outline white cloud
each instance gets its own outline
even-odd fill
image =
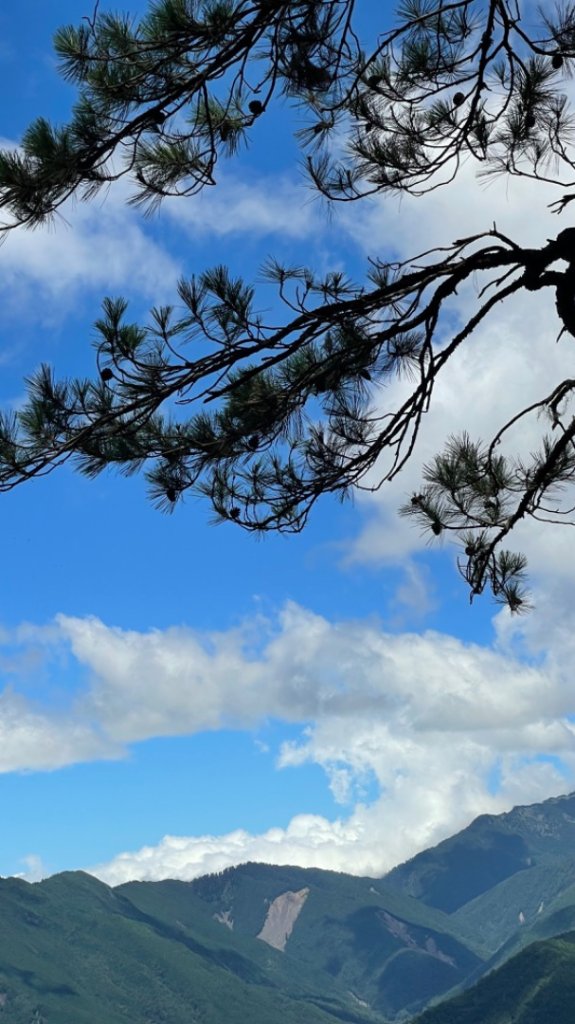
[[[376,770],[385,786],[388,780],[379,758],[397,768],[396,759],[385,754],[392,737],[409,736],[409,743],[431,744],[439,734],[489,746],[489,737],[496,737],[495,747],[507,752],[512,735],[516,752],[531,751],[540,743],[568,751],[572,734],[562,726],[549,734],[546,726],[559,723],[575,710],[565,659],[530,665],[509,652],[466,643],[439,632],[388,634],[375,622],[333,622],[289,602],[276,622],[260,625],[259,651],[254,651],[254,623],[226,633],[204,635],[182,628],[142,633],[105,626],[99,619],[60,616],[49,630],[27,628],[27,642],[68,645],[81,671],[88,671],[88,686],[73,708],[78,721],[96,722],[103,735],[122,745],[156,736],[190,733],[227,725],[242,728],[272,717],[292,722],[314,723],[315,736],[329,723],[355,723],[347,736],[331,743],[331,755],[323,760],[338,761],[359,770]],[[295,762],[310,745],[285,749],[281,763]],[[386,744],[378,743],[381,728],[386,730]],[[359,729],[363,737],[360,745],[354,741]],[[534,728],[542,729],[534,741]]]
[[[462,165],[455,180],[450,184],[424,197],[379,198],[350,207],[343,220],[348,230],[369,254],[391,250],[396,258],[406,259],[434,247],[452,244],[454,240],[488,231],[495,225],[502,232],[521,245],[541,246],[547,236],[552,237],[566,225],[548,209],[548,204],[561,197],[565,189],[523,178],[477,178],[477,163],[470,160]]]
[[[72,200],[64,204],[51,224],[31,230],[21,228],[6,232],[0,252],[2,271],[0,286],[6,311],[17,313],[27,297],[34,295],[34,304],[25,306],[27,322],[33,314],[39,318],[51,318],[56,302],[60,316],[72,306],[80,291],[113,292],[127,288],[154,301],[165,300],[182,270],[180,265],[144,228],[144,221],[134,210],[126,206],[127,189],[116,187],[87,204]],[[12,149],[15,145],[8,140],[0,140],[0,149]]]
[[[215,189],[205,189],[191,200],[168,199],[161,210],[180,227],[187,231],[220,239],[229,235],[238,234],[250,240],[270,235],[280,235],[289,239],[303,239],[317,234],[323,222],[317,215],[318,205],[312,201],[311,194],[302,181],[293,181],[284,176],[264,176],[252,172],[245,181],[230,175],[221,176]]]
[[[72,199],[62,206],[51,224],[33,230],[17,229],[6,233],[0,257],[2,261],[2,279],[0,285],[6,308],[16,316],[28,296],[35,294],[34,308],[25,307],[28,321],[32,312],[42,318],[51,318],[53,304],[57,301],[59,316],[71,307],[80,290],[101,293],[129,290],[155,302],[173,300],[176,282],[182,271],[182,264],[154,236],[142,215],[126,203],[135,189],[126,181],[120,181],[87,203]],[[306,190],[286,178],[259,175],[249,182],[223,177],[215,190],[206,189],[194,199],[167,199],[153,225],[161,224],[162,217],[197,237],[218,239],[233,234],[251,238],[273,235],[301,239],[317,231],[318,221]],[[15,142],[0,138],[0,149],[15,149]]]
[[[47,877],[50,873],[46,866],[39,855],[32,853],[21,858],[21,863],[25,865],[26,870],[20,873],[15,877],[20,877],[31,883],[38,882]]]
[[[88,203],[72,201],[65,204],[52,224],[33,230],[20,229],[6,233],[0,255],[2,274],[0,285],[5,318],[20,319],[25,308],[27,324],[33,319],[51,324],[57,316],[59,322],[72,310],[81,294],[116,294],[124,292],[142,297],[150,304],[173,301],[177,280],[185,269],[179,257],[169,253],[141,215],[125,203],[131,189],[122,184]],[[153,226],[160,224],[162,217],[197,237],[218,239],[234,233],[257,238],[272,234],[290,238],[308,237],[316,222],[303,191],[286,181],[269,178],[250,185],[225,179],[216,191],[191,199],[167,203]]]
[[[466,775],[466,769],[478,767],[476,755],[461,761],[461,747],[456,748],[451,759],[444,756],[445,742],[439,765],[428,759],[429,751],[417,759],[417,772],[425,772],[426,785],[417,785],[413,772],[403,776],[399,771],[392,790],[369,805],[358,804],[347,818],[334,821],[315,815],[296,815],[285,829],[272,828],[259,835],[240,830],[217,836],[166,836],[159,844],[120,854],[110,862],[86,868],[111,886],[131,880],[190,879],[248,861],[316,867],[378,878],[393,866],[446,837],[481,813],[500,813],[517,803],[541,799],[564,790],[566,780],[547,762],[510,763],[502,772],[503,791],[496,795],[489,793],[475,775]]]
[[[80,708],[91,718],[98,721],[105,733],[119,743],[129,743],[155,736],[184,734],[223,727],[228,722],[240,727],[260,721],[264,666],[259,662],[250,662],[242,650],[244,638],[240,631],[202,636],[189,629],[175,628],[164,631],[154,630],[145,634],[108,627],[96,619],[82,619],[60,616],[57,621],[62,636],[69,645],[79,664],[88,668],[92,674],[92,684]]]
[[[11,232],[0,251],[2,263],[2,292],[11,312],[15,316],[26,297],[35,294],[36,304],[34,309],[26,308],[27,321],[33,313],[40,318],[51,318],[56,302],[60,313],[68,312],[80,292],[115,293],[129,288],[131,294],[138,293],[154,302],[164,300],[172,293],[181,269],[176,260],[169,256],[164,249],[145,233],[135,217],[128,211],[106,204],[104,208],[78,206],[74,217],[66,223],[60,221],[52,227]]]
[[[567,636],[564,653],[532,663],[516,653],[517,638],[507,635],[504,619],[498,620],[501,647],[486,648],[435,632],[392,635],[373,622],[333,622],[290,603],[274,623],[258,619],[228,633],[204,635],[184,628],[141,633],[108,627],[98,620],[61,617],[46,631],[28,626],[24,636],[27,643],[68,646],[87,682],[75,705],[50,720],[59,740],[51,745],[46,723],[20,698],[6,697],[5,733],[14,745],[6,748],[2,768],[45,767],[117,753],[120,747],[148,737],[189,733],[224,726],[242,728],[273,718],[303,726],[300,738],[280,747],[277,766],[291,771],[308,762],[322,766],[336,798],[347,804],[337,822],[299,814],[286,829],[271,829],[259,836],[240,831],[220,837],[167,837],[159,846],[125,854],[94,871],[110,881],[134,877],[187,877],[251,858],[378,874],[465,824],[478,813],[494,812],[561,792],[573,785],[575,766],[575,730],[569,717],[575,713],[571,666],[572,640]],[[34,731],[43,736],[42,759]],[[64,758],[59,745],[69,736]],[[367,804],[366,793],[377,794]]]
[[[403,567],[403,578],[395,590],[394,601],[397,612],[394,618],[393,625],[397,629],[401,623],[403,614],[409,612],[411,618],[422,618],[435,609],[435,590],[433,581],[427,567],[417,564],[412,561],[407,561]]]
[[[0,773],[17,771],[50,770],[81,761],[118,757],[119,747],[108,738],[104,738],[90,722],[78,720],[74,715],[57,715],[38,708],[6,687],[0,697]]]
[[[247,183],[224,177],[216,189],[192,198],[167,201],[157,216],[149,220],[127,203],[134,189],[123,180],[87,203],[72,199],[64,204],[51,224],[31,230],[21,228],[5,233],[0,251],[0,294],[7,333],[0,351],[0,365],[20,362],[28,331],[40,323],[44,329],[44,348],[34,359],[55,359],[51,331],[58,337],[65,320],[78,312],[79,303],[96,301],[98,309],[103,295],[127,294],[132,307],[143,300],[146,307],[176,302],[177,279],[190,272],[190,244],[201,250],[199,271],[222,258],[204,254],[205,245],[233,236],[251,241],[270,236],[291,240],[321,237],[321,224],[305,190],[286,179],[268,176]],[[180,228],[179,243],[168,248],[161,227]],[[23,401],[19,393],[8,395],[5,404],[14,409]],[[0,138],[0,148],[14,148],[14,144]],[[86,332],[95,315],[87,313]],[[13,327],[24,323],[24,336]]]
[[[297,864],[337,870],[350,870],[349,863],[351,849],[356,849],[359,865],[368,865],[370,861],[361,844],[363,829],[359,823],[330,822],[320,816],[300,815],[294,817],[286,829],[273,828],[256,837],[241,829],[221,836],[181,837],[167,836],[155,847],[145,847],[133,853],[122,854],[109,863],[87,869],[109,885],[117,885],[133,879],[152,880],[173,877],[188,880],[250,860],[278,864]],[[367,868],[355,872],[370,874]]]

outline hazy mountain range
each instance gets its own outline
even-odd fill
[[[575,794],[501,815],[480,817],[464,831],[397,868],[380,880],[316,870],[249,864],[190,882],[133,882],[113,889],[82,872],[64,873],[34,885],[15,878],[0,879],[0,1020],[17,1024],[249,1024],[362,1024],[409,1020],[425,1010],[420,1024],[571,1024],[574,1018],[575,956],[575,928]]]

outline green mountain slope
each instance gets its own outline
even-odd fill
[[[536,913],[529,916],[523,914],[520,926],[513,931],[508,940],[498,947],[495,953],[477,970],[470,975],[466,984],[472,983],[480,976],[503,964],[521,950],[538,941],[557,936],[575,929],[575,884],[558,888],[558,894],[547,902],[541,901]],[[548,889],[552,889],[551,883],[565,878],[565,876],[573,873],[574,865],[570,862],[569,870],[552,872],[547,870]],[[494,902],[497,895],[496,891],[492,897]],[[540,870],[545,874],[545,868]]]
[[[547,916],[552,905],[575,884],[575,794],[526,807],[517,807],[507,814],[479,817],[465,830],[393,870],[384,879],[385,886],[417,899],[450,915],[460,935],[464,936],[485,954],[493,954],[521,932]]]
[[[194,882],[131,883],[112,889],[82,872],[61,874],[34,885],[15,879],[0,879],[0,1017],[15,1024],[238,1024],[339,1024],[377,1024],[416,1012],[482,966],[479,957],[461,941],[447,916],[408,897],[382,889],[375,881],[320,871],[247,865]]]
[[[343,1020],[356,1021],[360,1024],[373,1018],[368,1010],[354,994],[312,964],[299,962],[252,936],[231,928],[217,918],[212,905],[200,900],[193,890],[193,884],[173,880],[155,883],[133,882],[113,890],[128,901],[144,917],[163,927],[168,934],[174,929],[184,932],[207,951],[214,963],[226,970],[231,970],[247,982],[275,988],[292,998],[305,1001]]]
[[[13,1024],[246,1024],[399,1024],[450,995],[463,992],[456,1001],[436,1006],[422,1021],[431,1024],[544,1024],[543,1006],[553,1004],[561,1014],[560,980],[575,972],[573,938],[527,945],[575,929],[575,795],[496,816],[482,816],[464,831],[378,880],[318,870],[248,864],[190,882],[131,883],[112,889],[82,872],[62,874],[33,885],[18,879],[0,879],[0,1019]],[[548,1024],[562,1024],[557,1014]]]
[[[562,937],[533,944],[488,976],[467,992],[426,1012],[418,1018],[416,1024],[572,1024],[575,1017],[575,932]]]
[[[343,1020],[358,1024],[374,1019],[358,1005],[353,1012],[333,993],[324,999],[327,1010],[316,1004],[309,986],[294,980],[287,991],[251,950],[251,945],[264,950],[269,961],[282,955],[260,943],[244,943],[241,952],[226,928],[206,919],[199,925],[197,937],[190,926],[146,913],[121,894],[83,873],[66,873],[32,886],[17,879],[0,879],[0,1014],[10,1024],[129,1024],[244,1024],[247,1019],[253,1024],[334,1024]],[[198,906],[197,918],[207,917]]]
[[[552,937],[575,928],[575,860],[570,858],[562,862],[551,865],[546,861],[503,881],[488,892],[460,908],[452,917],[462,931],[481,943],[484,953],[490,953],[485,965],[486,970],[501,963],[525,946],[537,940]]]
[[[238,933],[254,936],[260,933],[275,901],[287,894],[307,893],[285,944],[286,957],[312,968],[318,977],[327,974],[360,1000],[389,1019],[401,1014],[415,1012],[435,997],[447,992],[480,967],[481,961],[471,943],[463,941],[457,927],[448,916],[405,895],[388,890],[380,881],[311,869],[286,868],[249,864],[191,883],[192,889],[219,918],[229,921]]]

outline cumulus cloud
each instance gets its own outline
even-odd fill
[[[127,203],[134,189],[123,179],[88,203],[71,200],[62,206],[51,223],[33,230],[19,229],[7,233],[2,254],[2,278],[0,286],[5,301],[15,314],[21,308],[23,299],[33,290],[37,300],[39,293],[49,305],[46,309],[36,302],[37,315],[50,315],[51,304],[57,301],[60,315],[81,289],[102,292],[126,289],[157,302],[173,299],[175,284],[183,269],[181,261],[169,253],[141,214]],[[192,200],[174,199],[165,201],[155,225],[163,218],[195,237],[219,239],[234,234],[256,238],[271,235],[300,239],[318,231],[318,221],[302,187],[284,177],[258,176],[248,184],[229,175],[222,178],[215,190],[206,190]],[[17,145],[10,140],[0,139],[0,149],[14,149]]]
[[[0,696],[0,773],[17,771],[50,770],[81,761],[118,757],[119,749],[111,740],[100,735],[99,730],[87,721],[83,721],[72,715],[59,715],[36,707],[7,687]]]
[[[549,211],[548,204],[558,198],[558,189],[554,186],[524,178],[509,179],[505,177],[478,178],[476,161],[468,161],[462,164],[454,181],[425,198],[402,195],[399,199],[378,197],[370,202],[363,202],[343,212],[342,223],[369,254],[391,251],[395,258],[406,259],[434,247],[451,244],[455,239],[472,236],[490,230],[493,225],[521,245],[541,246],[547,236],[553,237],[564,225]]]
[[[378,878],[392,867],[464,826],[479,813],[499,813],[518,803],[531,802],[564,791],[565,779],[549,762],[536,761],[508,764],[509,778],[502,773],[503,788],[497,793],[488,792],[475,775],[465,776],[466,768],[477,769],[480,756],[470,746],[467,757],[461,759],[462,747],[458,746],[451,757],[445,755],[445,743],[443,739],[441,756],[428,761],[429,750],[418,752],[416,771],[404,774],[399,770],[393,788],[368,805],[359,803],[348,816],[332,821],[317,815],[296,815],[285,828],[272,828],[255,836],[242,829],[220,836],[166,836],[159,844],[120,854],[109,862],[88,867],[89,871],[112,886],[132,880],[191,879],[248,861],[316,867]],[[427,784],[416,786],[416,777],[424,774]],[[359,734],[358,745],[365,738]],[[380,734],[378,743],[386,738]]]
[[[113,755],[135,741],[222,727],[241,728],[274,719],[302,726],[300,736],[276,750],[277,768],[294,771],[308,762],[321,766],[342,809],[336,822],[305,815],[296,816],[286,829],[271,829],[257,836],[239,830],[227,836],[167,837],[157,846],[123,855],[93,870],[105,879],[188,877],[248,859],[296,863],[376,875],[469,822],[474,815],[557,794],[572,786],[575,763],[574,701],[571,682],[571,648],[566,641],[565,654],[533,658],[498,619],[498,646],[481,647],[438,632],[388,633],[376,622],[334,622],[290,602],[274,621],[257,619],[229,632],[204,634],[183,628],[143,633],[112,628],[98,620],[60,616],[48,630],[26,628],[27,643],[69,648],[86,683],[72,705],[50,721],[70,743],[64,752],[69,761]],[[63,751],[44,738],[42,762],[25,730],[47,728],[45,718],[9,693],[0,718],[12,740],[0,768],[55,767],[63,763]]]
[[[530,295],[512,300],[498,310],[492,320],[476,332],[472,340],[446,365],[437,382],[430,411],[424,419],[414,456],[395,482],[372,495],[358,499],[367,515],[362,529],[351,545],[349,556],[351,560],[363,562],[402,561],[412,553],[423,550],[428,542],[408,521],[397,518],[397,508],[407,495],[419,489],[422,477],[422,468],[444,445],[450,436],[466,431],[475,439],[488,439],[518,411],[548,394],[564,378],[567,338],[555,344],[557,332],[552,295]],[[524,452],[536,446],[544,426],[535,415],[510,432],[506,446],[511,452]],[[406,384],[402,381],[375,395],[376,407],[387,410],[399,407],[406,394]],[[537,528],[529,527],[531,533],[542,534]]]
[[[38,317],[50,316],[55,302],[61,314],[71,307],[81,289],[100,292],[126,289],[157,301],[166,297],[168,282],[171,289],[181,270],[180,264],[145,229],[145,222],[135,211],[126,205],[126,188],[116,188],[87,204],[72,200],[62,206],[52,223],[32,230],[18,229],[6,233],[1,253],[2,275],[0,284],[5,310],[17,312],[26,296],[33,293],[35,298],[34,307],[25,306],[27,320],[35,312]],[[9,140],[0,140],[0,149],[16,148]]]
[[[371,861],[361,845],[362,831],[355,823],[330,822],[321,816],[299,815],[294,817],[286,829],[272,828],[260,835],[253,835],[243,830],[237,830],[222,836],[181,837],[167,836],[156,846],[145,847],[133,853],[123,853],[112,861],[87,869],[109,885],[117,885],[133,879],[154,880],[177,878],[188,880],[250,860],[278,864],[296,864],[338,870],[349,870],[350,851],[356,845],[359,865],[368,865]],[[370,874],[368,869],[356,873]]]
[[[166,201],[162,209],[181,228],[194,234],[209,235],[219,239],[230,235],[239,234],[250,239],[273,235],[291,239],[300,239],[316,236],[321,227],[321,220],[302,181],[294,181],[284,176],[263,176],[259,174],[251,174],[248,181],[229,174],[221,177],[215,189],[206,189],[191,201],[172,199]]]

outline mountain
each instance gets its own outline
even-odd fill
[[[113,889],[81,872],[64,873],[32,885],[18,879],[0,879],[0,1018],[15,1024],[242,1024],[380,1024],[398,1015],[415,1012],[462,981],[482,963],[476,952],[458,938],[446,915],[407,897],[378,888],[379,882],[326,872],[250,864],[193,882],[130,883]]]
[[[574,965],[575,934],[554,938],[575,928],[575,796],[571,795],[501,815],[480,817],[462,832],[395,869],[382,879],[360,878],[323,870],[248,864],[189,882],[132,882],[113,889],[83,872],[64,873],[33,885],[17,878],[0,879],[0,1024],[29,1024],[246,1024],[400,1024],[430,1007],[420,1021],[429,1024],[544,1024],[543,1005],[557,1007],[548,1024],[561,1024],[561,985]]]
[[[560,938],[534,943],[482,980],[469,991],[426,1012],[413,1024],[573,1024],[575,1000],[575,931]]]
[[[382,881],[311,869],[286,868],[250,864],[190,883],[194,893],[213,908],[213,913],[233,924],[234,930],[243,935],[264,937],[279,909],[277,901],[300,894],[301,905],[285,939],[284,952],[299,963],[311,966],[316,972],[325,973],[389,1020],[402,1013],[414,1013],[431,999],[448,991],[481,966],[482,961],[471,940],[463,940],[458,927],[443,913],[402,894],[387,890]]]
[[[505,814],[480,816],[461,832],[391,871],[384,879],[385,886],[420,901],[449,915],[451,922],[488,957],[507,943],[521,943],[521,935],[554,913],[561,902],[575,906],[575,793],[534,805],[517,807]],[[575,915],[571,920],[567,914],[562,923],[559,919],[547,934],[555,934],[575,925]]]
[[[184,913],[174,916],[168,909],[157,917],[136,906],[127,897],[83,873],[64,873],[34,885],[15,879],[0,879],[0,1018],[11,1024],[214,1024],[315,1024],[366,1024],[374,1017],[339,991],[331,982],[287,970],[282,954],[263,943],[245,939],[240,941],[224,926],[213,920],[198,901],[188,900]]]

